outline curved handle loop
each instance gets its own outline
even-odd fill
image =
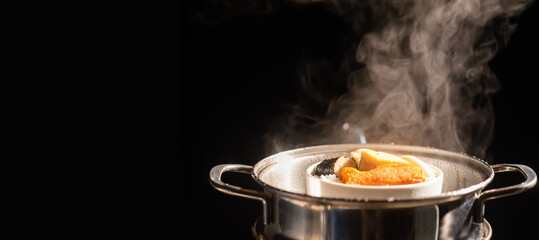
[[[536,185],[537,181],[537,176],[534,170],[529,167],[524,165],[514,164],[499,164],[491,166],[495,173],[507,172],[511,171],[520,173],[526,178],[522,183],[510,186],[488,190],[481,193],[477,198],[482,202],[503,197],[514,195],[525,191],[530,189]]]
[[[499,164],[491,166],[495,173],[508,172],[518,172],[522,174],[525,178],[523,182],[515,185],[499,188],[484,191],[478,195],[474,204],[475,204],[474,222],[481,223],[483,222],[484,210],[484,202],[490,200],[500,198],[517,194],[525,191],[530,189],[536,185],[537,181],[537,176],[534,170],[529,167],[524,165],[514,164]]]
[[[248,189],[243,188],[225,183],[221,181],[221,177],[223,173],[228,172],[235,172],[247,174],[251,174],[253,168],[252,166],[237,164],[222,164],[213,167],[210,171],[209,177],[210,183],[214,188],[220,191],[228,194],[262,201],[263,205],[264,224],[268,224],[267,205],[267,196],[262,192],[254,190]]]

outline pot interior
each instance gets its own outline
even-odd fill
[[[444,177],[442,189],[442,196],[447,195],[456,195],[468,193],[485,187],[491,180],[494,174],[492,168],[485,162],[479,159],[461,153],[457,153],[426,147],[385,144],[340,144],[338,145],[326,145],[296,149],[276,154],[263,159],[254,166],[253,175],[257,180],[265,184],[282,191],[305,195],[306,193],[306,169],[313,164],[328,159],[334,158],[360,148],[366,148],[391,153],[399,156],[404,155],[413,155],[428,163],[440,168],[444,172]]]

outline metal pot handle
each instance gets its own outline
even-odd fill
[[[475,204],[478,206],[475,209],[474,222],[483,223],[484,207],[484,202],[490,200],[518,194],[525,191],[530,189],[536,185],[537,181],[537,176],[534,170],[528,166],[517,164],[498,164],[491,166],[495,173],[508,172],[518,172],[522,174],[525,178],[523,182],[515,185],[499,188],[484,191],[477,196]]]
[[[222,164],[213,167],[210,171],[209,177],[210,183],[214,188],[220,191],[228,194],[262,201],[263,205],[263,209],[264,223],[266,224],[268,223],[267,214],[267,196],[262,192],[254,190],[248,189],[243,188],[225,183],[221,181],[221,177],[223,173],[228,172],[235,172],[247,174],[252,174],[253,167],[248,165],[234,164]]]
[[[488,190],[481,193],[478,197],[479,200],[483,202],[489,200],[508,196],[517,194],[530,189],[535,186],[537,180],[537,176],[534,170],[529,167],[524,165],[514,164],[499,164],[491,166],[495,173],[507,172],[511,171],[520,173],[525,177],[525,181],[519,184],[514,185],[495,189]]]

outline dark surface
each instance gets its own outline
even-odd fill
[[[208,4],[204,1],[181,5],[180,123],[180,161],[187,162],[188,174],[181,173],[180,194],[190,195],[181,199],[182,209],[193,209],[192,213],[186,213],[190,223],[181,227],[181,236],[187,239],[252,239],[251,228],[255,221],[262,213],[262,206],[260,202],[222,193],[212,188],[208,181],[208,174],[212,166],[225,163],[233,163],[253,165],[267,155],[265,134],[297,105],[314,105],[314,114],[327,107],[328,99],[345,91],[345,83],[337,81],[333,83],[314,82],[320,88],[327,89],[327,95],[317,98],[299,88],[302,83],[297,74],[304,61],[323,62],[320,74],[337,74],[347,41],[353,41],[354,37],[349,34],[351,27],[335,14],[317,6],[264,5],[252,7],[236,6],[230,2],[219,4]],[[538,15],[537,2],[517,19],[519,23],[506,48],[500,50],[489,64],[503,86],[501,90],[492,96],[495,113],[495,136],[488,153],[487,159],[491,164],[502,163],[524,163],[539,172],[539,86]],[[486,217],[493,229],[493,239],[523,239],[537,232],[537,217],[539,213],[534,206],[539,200],[539,190],[535,189],[518,195],[489,201],[486,206]],[[223,179],[231,184],[252,188],[259,188],[246,174],[226,174]],[[520,175],[507,173],[497,176],[493,186],[502,186],[520,181]]]

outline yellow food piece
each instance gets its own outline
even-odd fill
[[[395,155],[383,152],[379,152],[369,149],[358,149],[358,150],[351,152],[351,156],[355,159],[357,164],[360,171],[366,171],[371,170],[383,165],[392,164],[409,164],[409,162]]]

